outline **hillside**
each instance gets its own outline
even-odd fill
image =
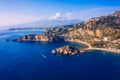
[[[80,24],[74,25],[76,26],[67,33],[65,34],[70,36],[67,37],[72,38],[92,38],[90,37],[96,38],[96,37],[100,38],[105,37],[109,37],[114,40],[115,39],[116,39],[120,38],[120,12],[118,16],[118,11],[110,15],[106,16],[102,16],[97,18],[93,18],[87,21]]]
[[[117,11],[112,14],[106,15],[108,16],[103,16],[96,18],[92,18],[85,22],[77,24],[70,28],[59,28],[51,30],[46,31],[44,34],[47,36],[58,36],[63,38],[68,41],[83,41],[88,43],[92,45],[93,47],[98,48],[107,48],[112,49],[110,48],[115,49],[120,49],[120,11]]]
[[[67,39],[70,40],[79,40],[84,41],[89,43],[95,47],[99,47],[112,48],[120,48],[120,11],[116,11],[118,12],[115,12],[112,14],[106,16],[102,16],[97,18],[93,18],[87,21],[76,25],[69,31],[62,35]]]

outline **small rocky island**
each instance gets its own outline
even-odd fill
[[[80,54],[85,52],[84,49],[80,49],[76,47],[72,46],[69,46],[67,45],[59,48],[57,48],[53,50],[52,51],[53,54],[57,54],[70,55]]]

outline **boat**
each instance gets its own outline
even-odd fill
[[[46,59],[47,57],[43,54],[42,53],[42,57]]]

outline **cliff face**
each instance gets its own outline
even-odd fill
[[[71,31],[65,35],[68,35],[69,38],[86,38],[93,37],[97,36],[98,37],[102,36],[102,32],[100,30],[96,30],[92,31],[94,30],[85,29],[85,30],[81,28],[77,29],[73,31]]]

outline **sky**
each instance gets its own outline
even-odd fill
[[[71,20],[69,19],[74,19],[87,20],[93,17],[96,17],[109,14],[114,12],[115,11],[119,11],[120,9],[120,1],[118,0],[0,0],[0,26],[3,25],[11,25],[25,23],[40,20],[45,20],[62,19],[60,20],[66,19]]]

